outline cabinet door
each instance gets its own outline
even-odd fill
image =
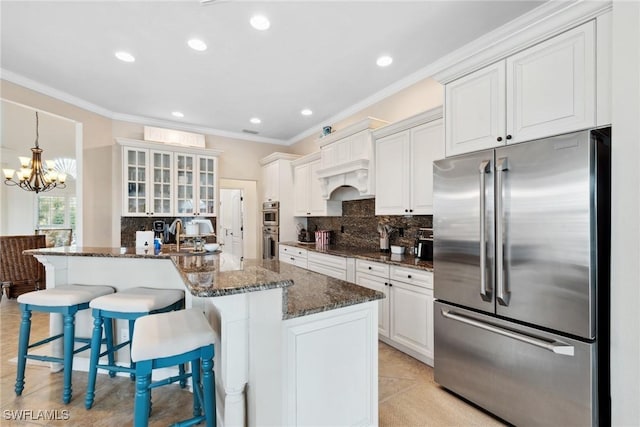
[[[263,166],[263,180],[262,184],[263,188],[263,202],[278,201],[279,199],[278,189],[279,181],[279,166],[277,161]]]
[[[378,321],[378,330],[380,335],[387,337],[389,337],[389,314],[390,306],[389,293],[388,280],[380,277],[362,273],[356,273],[356,284],[360,285],[364,287],[384,293],[385,297],[384,299],[379,300]]]
[[[308,209],[308,199],[309,177],[309,164],[295,166],[294,173],[294,216],[306,216],[310,213]]]
[[[123,216],[147,216],[149,212],[147,184],[148,182],[148,167],[149,163],[148,154],[148,150],[125,147],[123,147],[123,161],[124,165],[123,170],[123,181],[124,185],[123,192]]]
[[[409,168],[409,145],[410,131],[406,130],[380,139],[376,141],[376,186],[375,215],[399,215],[409,212],[410,173]]]
[[[327,205],[326,201],[322,196],[321,182],[317,175],[317,171],[321,168],[321,161],[319,160],[309,163],[309,176],[308,180],[309,184],[308,188],[309,204],[308,208],[311,216],[324,216],[327,212]]]
[[[176,204],[175,208],[178,215],[196,215],[197,207],[195,197],[196,182],[195,184],[196,174],[195,168],[197,159],[195,155],[176,153],[174,158],[175,166],[175,172]]]
[[[151,166],[150,165],[151,172],[150,182],[151,190],[151,205],[152,215],[160,216],[173,214],[173,189],[172,185],[173,165],[173,154],[169,152],[150,150]]]
[[[203,156],[198,156],[198,182],[197,186],[198,190],[197,198],[198,206],[196,212],[197,215],[206,216],[215,216],[217,211],[216,209],[217,201],[217,187],[216,183],[217,175],[217,160],[215,157]]]
[[[450,156],[504,145],[505,141],[505,62],[501,61],[447,84],[445,90],[446,155]]]
[[[595,126],[595,93],[596,89],[595,62],[595,22],[591,21],[523,51],[507,59],[507,133],[513,137],[507,143],[515,143],[587,128]]]
[[[429,327],[433,322],[433,295],[431,290],[399,282],[393,281],[390,285],[390,338],[395,341],[423,355],[433,357],[433,331],[429,332]]]
[[[442,118],[429,123],[424,124],[410,130],[410,154],[409,158],[411,163],[410,172],[411,170],[410,185],[411,200],[410,211],[414,214],[420,215],[433,214],[433,161],[444,158],[444,139],[442,123]]]

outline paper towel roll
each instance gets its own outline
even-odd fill
[[[153,250],[154,246],[154,231],[136,231],[136,248],[142,248],[147,247]]]

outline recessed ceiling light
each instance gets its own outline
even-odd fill
[[[124,62],[133,62],[135,61],[135,57],[131,54],[127,52],[123,51],[119,51],[115,53],[115,57]]]
[[[263,31],[269,29],[270,27],[270,22],[265,16],[261,15],[253,15],[255,16],[251,17],[250,22],[251,26],[257,30]]]
[[[175,111],[171,113],[174,117],[183,118],[184,116],[183,112]]]
[[[308,109],[303,109],[301,112],[301,114],[305,116],[309,116],[313,114],[312,110]]]
[[[250,122],[253,124],[259,124],[261,123],[261,119],[256,117],[254,117],[250,119]]]
[[[391,57],[387,55],[382,55],[384,56],[381,56],[377,59],[376,64],[381,67],[385,67],[390,65],[393,61],[392,57]]]
[[[208,48],[205,42],[199,39],[195,38],[188,40],[187,44],[193,49],[197,51],[204,51]]]

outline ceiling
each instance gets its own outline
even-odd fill
[[[4,1],[0,2],[1,26],[1,65],[3,78],[38,89],[42,88],[68,101],[116,119],[268,142],[290,143],[320,129],[322,125],[350,107],[408,77],[454,50],[541,4],[529,1],[350,1],[264,1],[220,0],[203,4],[196,0],[164,1]],[[257,12],[267,16],[272,24],[268,31],[257,31],[249,25],[249,18]],[[207,42],[208,49],[202,53],[193,50],[185,43],[194,36]],[[116,59],[114,53],[120,49],[135,55],[135,63],[126,63]],[[393,56],[393,64],[384,68],[377,67],[376,59],[382,54]],[[299,114],[304,107],[313,110],[311,117]],[[261,118],[261,124],[249,123],[251,117]],[[184,118],[172,117],[174,111],[183,112]]]

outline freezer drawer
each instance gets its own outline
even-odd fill
[[[435,330],[434,377],[438,383],[511,423],[517,425],[574,425],[587,426],[597,424],[596,345],[569,339],[436,301],[434,310]]]

